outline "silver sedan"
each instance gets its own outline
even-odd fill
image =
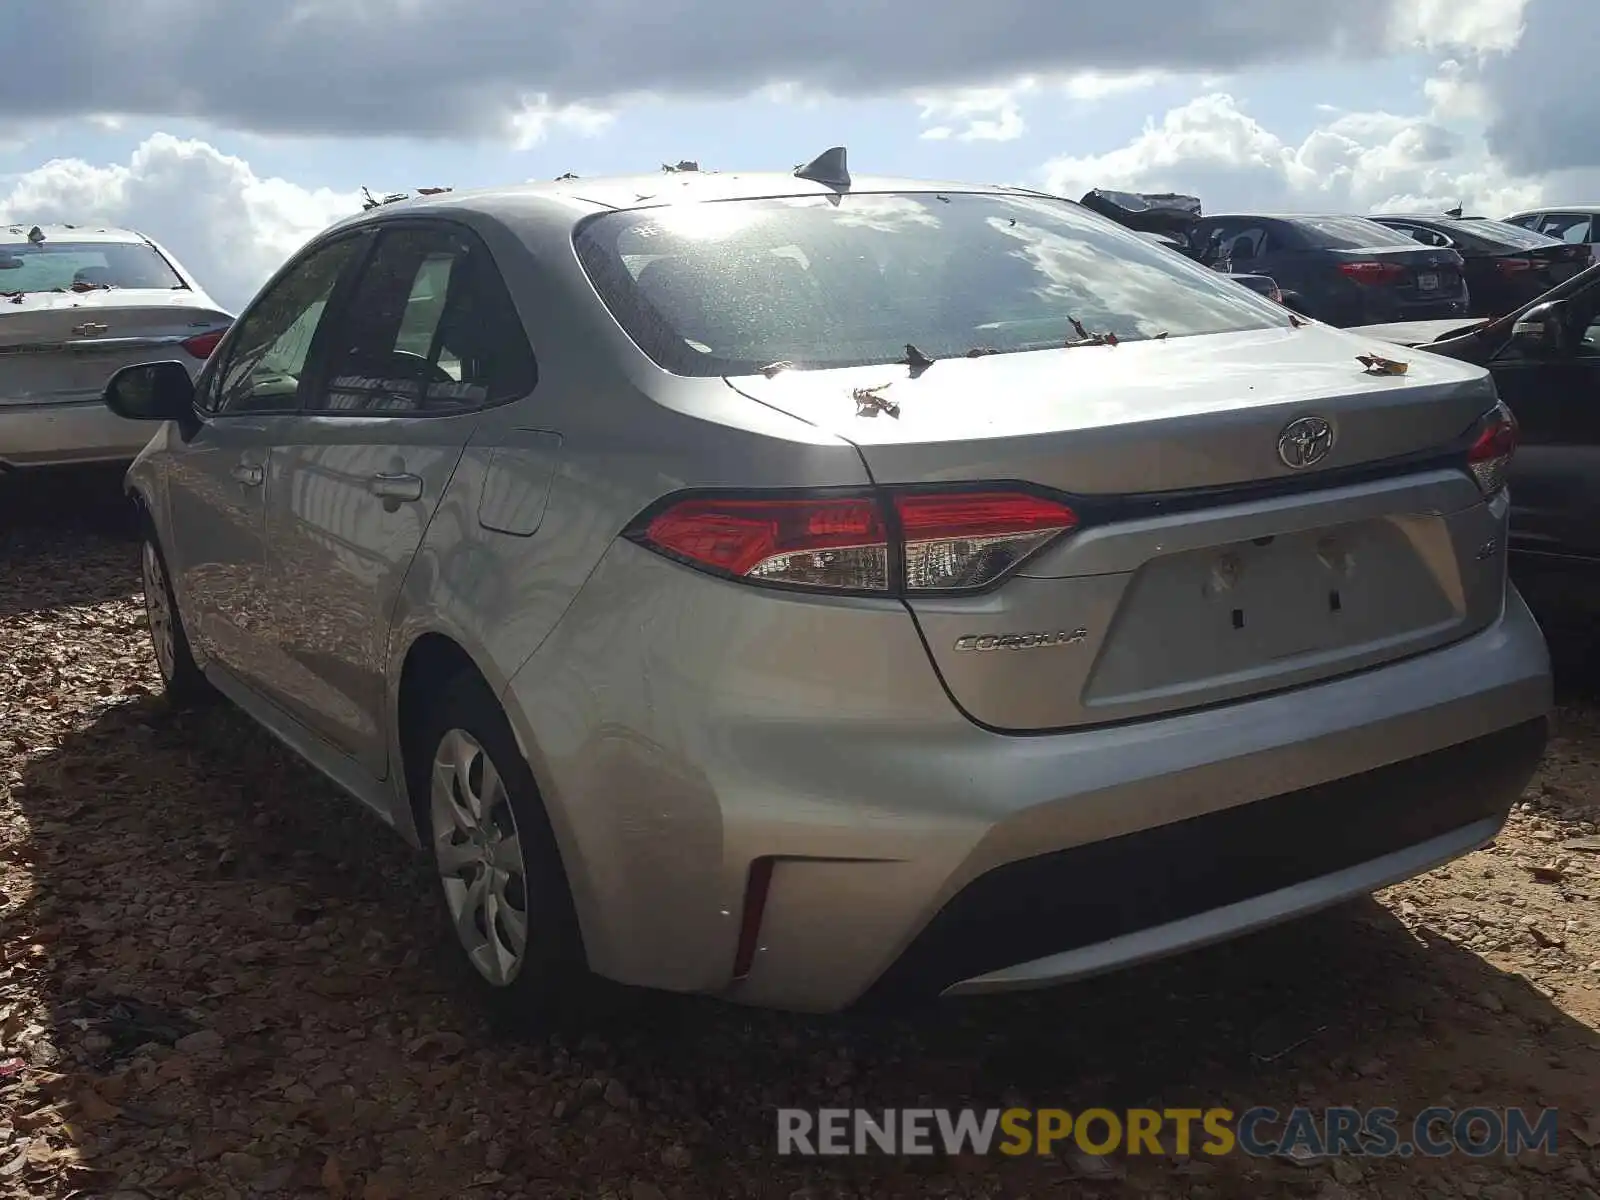
[[[1506,578],[1506,470],[1517,432],[1484,370],[1394,347],[1310,322],[1073,204],[1019,189],[850,177],[835,153],[792,176],[683,173],[457,193],[377,207],[318,236],[265,286],[198,377],[161,361],[124,371],[107,392],[113,411],[164,423],[127,477],[145,517],[144,580],[156,653],[174,702],[224,695],[432,858],[447,926],[487,997],[527,1014],[571,1002],[591,976],[801,1010],[1051,985],[1234,935],[1383,887],[1492,839],[1541,755],[1552,688],[1542,634]]]
[[[116,417],[100,402],[108,381],[120,367],[167,355],[196,374],[233,318],[168,251],[134,231],[66,225],[0,226],[0,473],[31,467],[131,461],[151,437],[149,424]]]

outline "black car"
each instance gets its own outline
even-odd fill
[[[1358,216],[1224,214],[1198,218],[1189,237],[1201,262],[1229,271],[1271,275],[1285,291],[1297,293],[1303,311],[1329,324],[1341,326],[1467,316],[1470,302],[1460,254],[1453,250],[1422,247],[1406,235]]]
[[[1509,469],[1511,511],[1509,546],[1516,580],[1543,622],[1584,630],[1592,646],[1600,607],[1600,266],[1593,266],[1531,302],[1495,320],[1417,322],[1364,328],[1353,331],[1487,367],[1519,426],[1520,445]]]
[[[1567,242],[1506,223],[1480,218],[1455,218],[1448,216],[1397,214],[1375,216],[1370,219],[1404,234],[1423,245],[1454,250],[1462,255],[1472,315],[1493,316],[1517,309],[1591,265],[1589,246]]]
[[[1078,202],[1085,207],[1138,233],[1147,240],[1198,261],[1201,253],[1192,240],[1193,232],[1202,217],[1201,203],[1196,197],[1173,193],[1131,193],[1094,188]],[[1271,275],[1237,269],[1224,260],[1208,264],[1230,275],[1236,282],[1297,312],[1307,312],[1301,296],[1291,290],[1284,290]]]

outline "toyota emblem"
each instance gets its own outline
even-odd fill
[[[1332,450],[1335,439],[1333,427],[1326,419],[1318,416],[1305,416],[1290,422],[1280,433],[1277,444],[1278,457],[1290,469],[1298,470],[1308,468],[1322,462]]]

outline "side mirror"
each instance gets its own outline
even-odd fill
[[[125,419],[147,421],[193,421],[195,393],[193,381],[185,365],[174,360],[123,367],[112,377],[103,394],[103,402],[113,413]]]
[[[1514,323],[1510,340],[1519,352],[1530,357],[1557,358],[1570,353],[1573,349],[1569,332],[1565,304],[1559,300],[1533,306]]]

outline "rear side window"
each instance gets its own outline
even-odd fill
[[[1540,232],[1571,244],[1582,244],[1595,240],[1591,235],[1592,218],[1587,215],[1579,214],[1555,214],[1544,217],[1540,225]]]
[[[1369,220],[1358,218],[1332,217],[1328,218],[1299,218],[1292,223],[1305,239],[1311,248],[1331,250],[1362,249],[1390,246],[1416,246],[1416,242],[1406,234]]]
[[[325,387],[307,401],[306,408],[334,412],[427,415],[458,413],[518,398],[534,389],[534,356],[504,283],[485,248],[463,231],[444,226],[386,229],[358,281],[332,341]]]
[[[904,359],[908,343],[932,358],[1056,348],[1089,332],[1131,341],[1265,328],[1287,323],[1283,309],[1078,206],[1041,197],[966,193],[856,193],[842,196],[723,201],[608,213],[586,220],[574,237],[583,266],[605,305],[644,352],[667,371],[694,376],[749,374],[781,361],[803,369],[886,363]]]
[[[24,242],[0,245],[0,293],[67,291],[88,291],[104,288],[175,290],[187,287],[172,266],[155,248],[145,243],[49,242],[36,244]]]
[[[1553,244],[1554,239],[1540,233],[1504,222],[1485,219],[1476,219],[1471,221],[1453,222],[1449,227],[1453,230],[1459,230],[1463,240],[1471,239],[1486,247],[1509,247],[1517,249],[1534,249]]]

